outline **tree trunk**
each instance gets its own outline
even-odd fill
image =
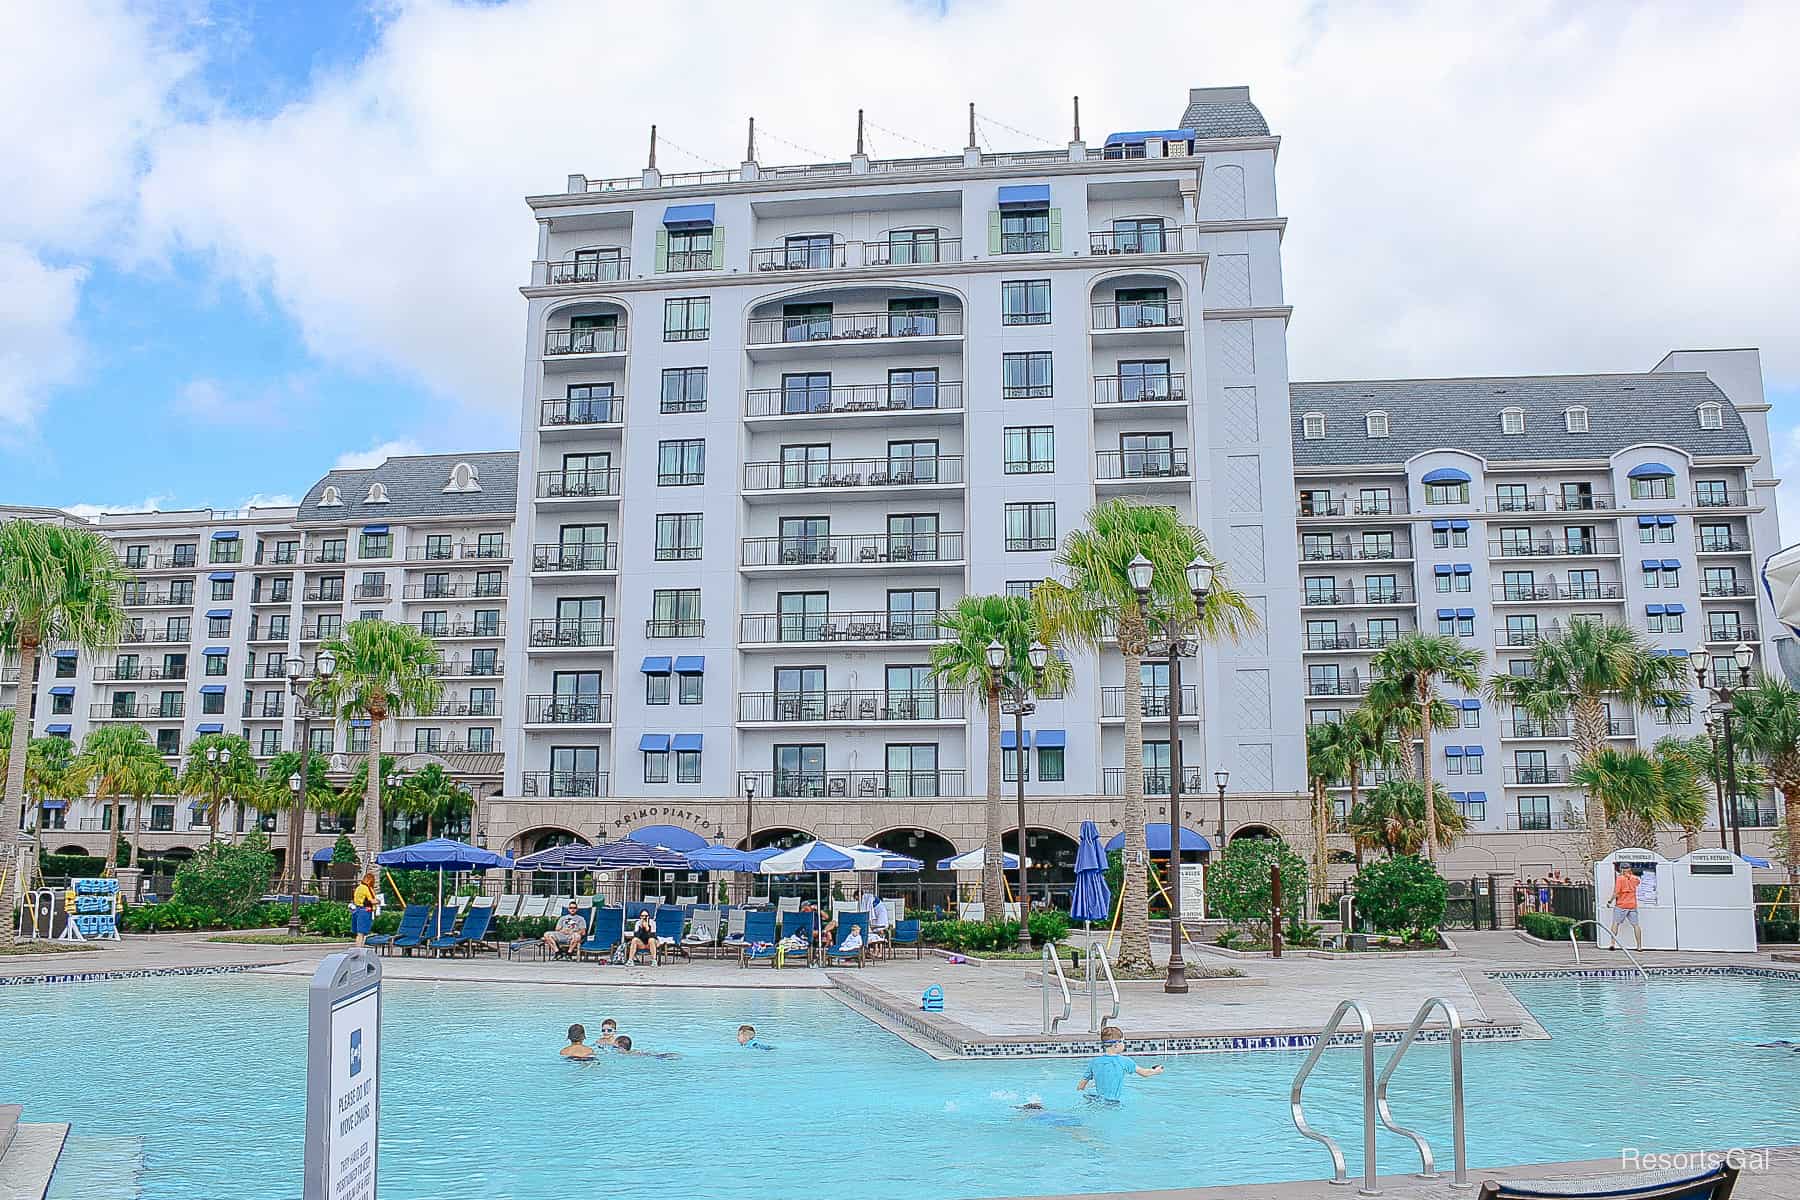
[[[1424,858],[1435,866],[1438,848],[1438,823],[1434,799],[1431,754],[1431,739],[1432,695],[1430,678],[1422,676],[1418,684],[1419,718],[1419,732],[1421,740],[1421,780],[1423,791],[1425,836]]]
[[[1789,893],[1800,899],[1800,778],[1790,778],[1785,776],[1777,781],[1783,798],[1785,837],[1785,853]]]
[[[990,679],[986,695],[987,725],[986,820],[982,882],[982,898],[986,920],[1003,920],[1005,915],[1004,893],[1003,832],[1006,821],[1002,798],[1002,766],[1000,697],[998,687]],[[1023,831],[1021,831],[1020,854],[1024,851]]]
[[[1314,809],[1315,856],[1314,913],[1323,911],[1327,896],[1327,833],[1329,802],[1324,779],[1316,779],[1315,784]]]
[[[141,830],[143,817],[142,806],[143,796],[134,795],[133,801],[132,829],[130,838],[131,850],[131,865],[141,868]]]
[[[1141,660],[1143,639],[1142,619],[1134,606],[1121,615],[1119,632],[1123,667],[1123,756],[1123,786],[1124,862],[1120,904],[1121,949],[1115,963],[1122,971],[1134,973],[1152,969],[1149,935],[1146,835],[1147,812],[1144,791]]]
[[[1348,767],[1349,795],[1349,812],[1354,812],[1359,802],[1359,764],[1353,755]],[[1359,872],[1363,864],[1363,848],[1360,840],[1353,837],[1353,847],[1356,868]]]
[[[382,848],[381,784],[380,775],[380,737],[381,725],[386,716],[385,704],[371,704],[369,711],[370,727],[364,804],[367,827],[366,839],[367,857],[362,865],[364,871],[375,871],[376,859]]]
[[[1609,724],[1603,702],[1597,695],[1576,695],[1571,707],[1573,749],[1578,762],[1585,762],[1606,747]],[[1593,864],[1603,859],[1619,845],[1635,845],[1622,823],[1608,819],[1603,802],[1589,792],[1584,798],[1584,822],[1587,828],[1584,851],[1590,874]]]
[[[114,797],[114,831],[115,835],[111,851],[111,865],[116,868],[120,850],[126,842],[125,824],[126,810],[124,796]],[[127,866],[132,865],[128,861]]]
[[[12,838],[15,852],[11,864],[0,861],[0,876],[10,872],[18,905],[23,908],[34,858],[27,852],[23,830],[26,762],[31,732],[31,701],[35,691],[37,654],[40,644],[35,627],[24,627],[19,632],[20,671],[15,700],[13,731],[4,788],[4,803],[0,807],[0,838]],[[16,930],[12,915],[12,902],[6,900],[0,891],[0,949],[16,944]]]

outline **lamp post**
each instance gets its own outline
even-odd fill
[[[743,781],[746,809],[745,853],[749,854],[753,849],[754,819],[754,803],[757,784],[755,774],[745,774]],[[743,884],[742,899],[749,900],[753,888],[753,882],[746,873],[740,872]]]
[[[1714,768],[1711,773],[1714,784],[1718,815],[1720,844],[1722,849],[1728,848],[1727,839],[1727,824],[1723,776],[1719,769],[1721,751],[1717,716],[1709,707],[1704,718],[1705,729],[1712,750]]]
[[[1026,653],[1031,675],[1024,679],[1009,668],[1007,648],[996,638],[986,646],[985,659],[991,673],[1000,678],[1000,694],[1003,712],[1012,715],[1015,721],[1016,789],[1016,816],[1018,831],[1018,871],[1021,914],[1019,947],[1028,952],[1032,943],[1029,927],[1030,903],[1028,887],[1026,803],[1025,790],[1028,760],[1024,753],[1023,719],[1035,712],[1034,692],[1041,686],[1050,651],[1042,642],[1034,639]]]
[[[222,817],[221,804],[222,783],[219,773],[221,769],[229,770],[232,757],[230,750],[216,745],[209,745],[204,755],[209,767],[207,774],[209,805],[210,841],[216,841],[219,835]]]
[[[1218,834],[1219,850],[1222,856],[1227,844],[1226,793],[1229,778],[1229,771],[1223,768],[1215,769],[1214,776],[1218,793],[1219,805]]]
[[[323,650],[315,658],[314,676],[308,680],[304,675],[304,662],[298,657],[287,658],[284,669],[298,724],[298,737],[301,757],[299,771],[290,776],[289,783],[292,794],[287,854],[290,879],[290,903],[289,934],[298,937],[300,929],[299,900],[301,880],[301,835],[307,790],[310,784],[310,767],[311,753],[310,727],[312,712],[310,701],[315,687],[335,674],[336,657],[330,650]]]
[[[1195,604],[1195,624],[1179,616],[1154,617],[1150,609],[1154,565],[1140,553],[1126,568],[1146,627],[1157,630],[1168,664],[1169,686],[1168,712],[1170,789],[1169,793],[1170,835],[1170,951],[1163,991],[1173,994],[1186,994],[1188,987],[1182,950],[1181,843],[1182,839],[1181,808],[1183,773],[1180,730],[1181,702],[1180,662],[1184,655],[1197,653],[1197,619],[1212,589],[1216,568],[1198,555],[1185,569],[1186,582]]]
[[[1708,683],[1708,668],[1713,665],[1712,655],[1703,648],[1692,654],[1698,685],[1715,699],[1723,733],[1723,752],[1725,757],[1726,793],[1729,799],[1729,815],[1732,853],[1742,858],[1732,714],[1732,702],[1737,691],[1749,687],[1755,650],[1748,642],[1740,642],[1733,653],[1720,656],[1712,682]],[[1732,687],[1732,674],[1735,667],[1738,684]]]

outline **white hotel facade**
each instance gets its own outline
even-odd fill
[[[732,841],[802,834],[888,844],[928,859],[980,844],[986,719],[978,704],[936,690],[926,671],[938,612],[968,594],[1022,591],[1053,573],[1055,548],[1095,502],[1119,495],[1172,506],[1202,528],[1264,626],[1238,645],[1209,646],[1183,669],[1181,821],[1212,835],[1221,821],[1214,772],[1228,772],[1228,829],[1301,835],[1306,827],[1303,727],[1355,705],[1372,651],[1396,631],[1440,628],[1483,648],[1502,670],[1539,634],[1590,611],[1646,627],[1671,653],[1746,638],[1773,653],[1755,567],[1779,545],[1761,373],[1754,351],[1674,354],[1637,376],[1290,384],[1275,168],[1279,144],[1242,87],[1193,89],[1178,127],[1038,152],[838,163],[569,181],[561,193],[530,198],[539,238],[529,281],[519,453],[392,461],[363,478],[319,481],[298,509],[229,521],[248,545],[298,541],[281,654],[306,655],[315,573],[364,586],[361,540],[372,525],[397,529],[380,606],[339,597],[329,613],[419,620],[430,530],[500,553],[454,563],[451,662],[482,661],[484,678],[453,680],[452,703],[478,705],[480,721],[401,721],[392,731],[401,753],[434,754],[428,728],[481,773],[475,835],[509,850],[669,824]],[[1540,871],[1572,859],[1565,737],[1474,706],[1433,767],[1461,796],[1476,831],[1450,869]],[[1082,818],[1118,829],[1124,721],[1117,657],[1076,655],[1069,694],[1040,703],[1007,770],[1026,770],[1033,859],[1066,862]],[[227,700],[220,722],[272,746],[252,664],[247,623],[233,623]],[[1167,677],[1145,667],[1150,819],[1168,821]],[[134,539],[209,545],[216,521],[161,514],[100,519],[127,552]],[[1700,731],[1686,714],[1617,713],[1621,740]],[[94,713],[114,702],[83,664],[77,698]],[[261,562],[233,609],[271,605]],[[449,489],[462,460],[479,472],[481,502]],[[332,536],[348,547],[343,565],[311,557]],[[367,503],[371,483],[387,481],[389,517]],[[187,571],[205,589],[212,563]]]

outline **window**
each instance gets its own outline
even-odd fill
[[[1323,413],[1312,412],[1303,415],[1303,440],[1323,440],[1326,435],[1326,419]]]
[[[1164,223],[1161,218],[1125,218],[1112,221],[1112,237],[1110,247],[1101,240],[1097,245],[1097,251],[1115,250],[1120,253],[1162,253],[1166,248]]]
[[[1663,526],[1646,517],[1639,525],[1639,539],[1641,544],[1650,544],[1658,542],[1672,543],[1674,539],[1674,526]]]
[[[1566,431],[1572,434],[1587,433],[1589,429],[1589,410],[1582,406],[1572,406],[1564,411]]]
[[[1046,206],[999,212],[999,252],[1004,254],[1023,253],[1039,253],[1051,250],[1050,209]]]
[[[887,445],[887,469],[893,483],[925,483],[937,480],[941,444],[935,440],[889,441]]]
[[[705,467],[705,443],[703,439],[662,440],[659,444],[658,486],[694,486],[704,483]]]
[[[67,715],[73,712],[73,694],[53,694],[51,701],[51,715]]]
[[[668,413],[705,412],[707,405],[707,368],[703,367],[665,369],[661,374],[661,412]]]
[[[227,654],[208,654],[205,656],[204,675],[215,677],[227,675]]]
[[[1167,433],[1125,433],[1120,435],[1118,462],[1119,476],[1125,478],[1147,478],[1172,476],[1178,473],[1172,435]],[[1102,459],[1102,477],[1110,468],[1110,463]]]
[[[210,563],[239,563],[242,559],[242,541],[235,537],[227,539],[212,539],[210,550]]]
[[[1700,428],[1707,430],[1717,430],[1722,428],[1722,407],[1716,403],[1709,402],[1701,405],[1696,409]]]
[[[1465,504],[1469,503],[1470,487],[1469,482],[1434,483],[1425,485],[1425,500],[1427,504]]]
[[[1551,829],[1552,825],[1549,796],[1520,796],[1518,800],[1518,828],[1523,831],[1543,831]]]
[[[779,797],[810,796],[823,796],[825,792],[825,746],[821,744],[777,744],[772,749],[773,783],[772,794]]]
[[[177,545],[172,548],[170,565],[177,568],[192,567],[197,564],[197,545],[190,543]]]
[[[1724,480],[1704,480],[1694,482],[1695,496],[1695,506],[1700,507],[1726,507],[1732,502]],[[1672,479],[1664,481],[1670,485],[1669,495],[1672,495]]]
[[[346,561],[347,549],[347,539],[340,537],[321,540],[315,561],[321,563],[341,563]]]
[[[364,504],[387,504],[389,500],[384,484],[377,482],[370,484],[364,500]]]
[[[704,695],[704,675],[699,672],[685,671],[676,673],[677,691],[677,702],[682,705],[698,705],[703,703]]]
[[[495,730],[490,727],[479,727],[470,729],[467,736],[467,751],[473,753],[492,753],[495,746]]]
[[[1459,746],[1445,747],[1445,774],[1457,776],[1464,774],[1464,758],[1463,747]]]
[[[1732,596],[1738,594],[1739,588],[1735,567],[1708,567],[1703,570],[1702,596]]]
[[[1679,566],[1669,567],[1651,560],[1645,560],[1643,571],[1643,586],[1648,589],[1679,587]]]
[[[1669,612],[1660,605],[1647,605],[1646,624],[1647,631],[1654,634],[1673,634],[1683,632],[1683,614],[1679,612]],[[1722,614],[1710,614],[1716,616]]]
[[[201,697],[201,710],[203,715],[214,715],[223,714],[225,707],[225,695],[221,692],[216,693],[203,693]]]
[[[1056,747],[1040,747],[1037,751],[1038,778],[1040,782],[1062,782],[1065,776],[1065,747]]]
[[[1005,474],[1045,473],[1054,471],[1054,432],[1051,426],[1033,426],[1029,427],[1010,427],[1004,430],[1004,470]]]
[[[1461,728],[1480,728],[1481,710],[1477,701],[1469,701],[1462,706],[1462,713]]]
[[[1370,438],[1387,438],[1389,434],[1389,418],[1387,413],[1383,411],[1373,411],[1366,414],[1365,418],[1366,436]]]
[[[1660,476],[1637,477],[1629,479],[1629,494],[1633,500],[1659,499],[1674,499],[1674,476]],[[1696,495],[1696,504],[1703,503]],[[1700,485],[1696,484],[1697,494]]]
[[[476,558],[486,560],[506,557],[505,546],[505,532],[485,532],[477,535],[475,554]]]
[[[1510,407],[1502,410],[1501,415],[1502,434],[1513,436],[1525,434],[1525,415],[1523,409]]]
[[[939,368],[907,368],[888,370],[886,407],[893,409],[936,409],[939,402]]]
[[[1051,550],[1055,548],[1055,504],[1046,502],[1010,503],[1005,506],[1005,547],[1007,551]]]
[[[1471,568],[1462,564],[1458,564],[1452,576],[1453,582],[1453,591],[1461,593],[1469,593],[1472,589],[1472,575]]]
[[[701,591],[697,588],[658,589],[653,592],[653,604],[649,636],[670,637],[696,637],[701,635],[703,624],[701,613]]]
[[[316,595],[308,598],[328,602],[341,602],[344,598],[344,578],[340,576],[321,577],[316,590]]]
[[[501,634],[501,620],[500,609],[476,609],[473,614],[473,631],[476,636],[492,637]]]
[[[473,465],[466,462],[459,462],[452,467],[447,483],[443,490],[444,493],[476,493],[482,491],[477,470]]]
[[[180,731],[176,729],[163,729],[157,731],[156,741],[159,754],[166,756],[174,756],[180,753]]]
[[[269,601],[276,603],[285,603],[291,601],[292,591],[292,580],[290,576],[270,580]]]
[[[920,336],[935,336],[939,331],[939,300],[935,297],[895,298],[889,301],[885,336],[899,337]]]
[[[268,640],[285,640],[289,637],[290,625],[290,617],[286,614],[270,615],[267,633]]]
[[[658,705],[665,706],[671,703],[671,674],[661,671],[645,672],[645,704],[650,705]]]
[[[549,757],[549,795],[554,796],[593,796],[599,793],[599,749],[591,747],[560,747],[552,746]]]
[[[1707,617],[1707,641],[1717,643],[1736,643],[1742,640],[1742,629],[1740,615],[1735,612],[1708,612]]]
[[[230,638],[230,617],[208,617],[208,636],[214,638]]]
[[[903,639],[935,637],[937,614],[940,602],[940,593],[936,588],[922,589],[888,589],[886,596],[886,611],[888,636]]]
[[[359,541],[359,557],[366,559],[384,559],[392,556],[392,539],[390,533],[363,531]]]
[[[142,569],[148,566],[148,545],[134,545],[126,548],[122,558],[122,565],[132,569]]]
[[[426,536],[423,549],[423,558],[428,561],[445,561],[454,558],[454,545],[452,537],[446,534],[431,534]]]
[[[835,242],[830,234],[802,234],[786,236],[783,241],[782,256],[771,261],[770,265],[781,265],[788,269],[827,269],[835,264]]]
[[[357,600],[369,600],[386,598],[388,591],[385,571],[367,571],[362,574],[361,581],[354,592]]]
[[[1365,487],[1360,489],[1356,510],[1359,515],[1390,515],[1394,510],[1391,489],[1384,487]]]
[[[1024,281],[1007,281],[1002,283],[1002,324],[1007,325],[1027,325],[1048,324],[1051,320],[1051,286],[1049,280],[1028,280]]]
[[[893,230],[888,233],[885,247],[888,263],[894,265],[928,264],[940,261],[939,255],[940,247],[939,232],[934,229],[916,229],[912,230]],[[879,242],[869,247],[870,253],[878,257],[884,248]],[[870,258],[871,266],[876,264],[876,258]]]
[[[776,641],[816,641],[822,639],[829,611],[829,594],[825,592],[800,592],[796,593],[781,593],[777,599],[777,626]]]
[[[664,338],[665,342],[704,340],[709,337],[710,311],[710,298],[706,297],[668,298],[665,303]]]
[[[690,750],[679,750],[674,752],[676,771],[676,783],[681,784],[696,784],[701,782],[701,752]]]
[[[1053,393],[1053,379],[1052,356],[1048,351],[1003,354],[1003,399],[1013,399],[1050,397]]]
[[[670,272],[705,270],[712,269],[714,254],[714,229],[710,225],[700,229],[680,230],[668,230],[665,269]]]
[[[1505,513],[1517,513],[1530,511],[1532,507],[1528,485],[1515,483],[1496,484],[1495,495],[1496,510]]]
[[[486,677],[498,675],[500,671],[498,651],[492,648],[481,648],[470,651],[469,675]]]
[[[1018,781],[1022,752],[1016,748],[1002,748],[1002,782],[1013,783]],[[1029,772],[1026,776],[1026,781],[1029,782]]]
[[[1134,402],[1180,400],[1184,398],[1183,377],[1171,374],[1169,361],[1164,359],[1152,360],[1121,360],[1118,365],[1119,374],[1115,381],[1100,377],[1106,385],[1097,396],[1102,402]],[[1106,396],[1106,387],[1116,387],[1116,396]]]
[[[1602,593],[1598,569],[1574,569],[1569,571],[1567,582],[1568,594],[1572,599],[1589,600],[1597,600],[1602,598]]]
[[[211,580],[211,599],[217,601],[231,599],[234,591],[234,580]]]
[[[939,795],[939,781],[937,772],[938,748],[936,744],[890,744],[886,748],[886,773],[887,795],[894,797],[927,797]]]
[[[659,561],[690,560],[699,559],[702,554],[703,515],[698,513],[660,514],[656,516],[656,542],[655,559]]]

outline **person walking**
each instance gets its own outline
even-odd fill
[[[1610,926],[1613,944],[1609,949],[1619,949],[1618,931],[1621,923],[1629,924],[1634,932],[1637,952],[1643,950],[1641,925],[1639,918],[1638,904],[1639,878],[1632,868],[1620,863],[1616,869],[1612,901],[1613,914]]]

